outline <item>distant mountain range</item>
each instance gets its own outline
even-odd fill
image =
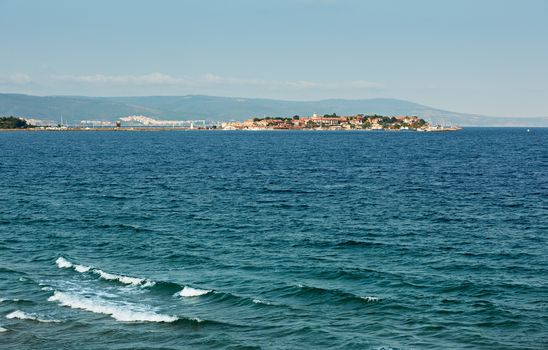
[[[548,126],[548,117],[505,118],[466,114],[441,110],[407,101],[395,99],[381,98],[356,100],[334,99],[315,101],[291,101],[268,99],[222,97],[196,95],[176,96],[112,97],[50,96],[36,96],[20,94],[0,94],[0,115],[10,115],[38,119],[59,121],[62,116],[65,121],[76,122],[83,120],[113,120],[130,115],[142,115],[157,119],[181,120],[204,119],[213,121],[242,120],[257,116],[285,116],[336,113],[340,115],[365,114],[398,115],[415,115],[436,123],[451,123],[463,126]]]

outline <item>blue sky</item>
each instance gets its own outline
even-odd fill
[[[399,98],[453,111],[504,116],[548,116],[548,0],[458,0],[450,1],[420,0],[346,1],[342,0],[210,1],[101,1],[40,1],[0,0],[0,92],[17,92],[44,95],[58,94],[102,96],[207,94],[212,95],[311,100],[327,98],[363,98],[384,97]]]

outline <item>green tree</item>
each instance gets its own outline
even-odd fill
[[[9,117],[0,117],[0,129],[24,129],[29,127],[32,126],[28,124],[26,120],[19,118],[11,116]]]

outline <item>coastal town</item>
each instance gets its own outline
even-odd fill
[[[462,129],[458,126],[433,124],[417,116],[384,116],[375,114],[369,115],[360,114],[345,116],[340,116],[335,113],[319,115],[303,116],[295,115],[291,117],[256,117],[241,121],[228,121],[224,122],[200,120],[159,120],[144,116],[129,116],[121,117],[114,121],[105,121],[83,120],[71,123],[65,122],[61,119],[58,123],[35,119],[16,117],[1,117],[0,129],[56,130],[68,130],[72,131],[91,130],[115,131],[120,130],[152,131],[167,130],[331,130],[410,131],[430,132],[439,131],[456,131]]]
[[[308,117],[301,117],[297,115],[285,118],[275,118],[269,117],[249,119],[243,122],[230,122],[222,123],[221,128],[227,130],[303,130],[307,129],[312,130],[390,130],[394,131],[401,130],[426,131],[455,131],[461,128],[457,126],[451,126],[433,125],[416,116],[395,116],[367,115],[360,114],[349,116],[339,116],[334,113],[330,114],[320,115],[314,114]]]

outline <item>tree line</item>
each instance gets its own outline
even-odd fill
[[[27,123],[27,121],[21,118],[11,116],[7,117],[3,116],[5,117],[0,117],[0,129],[25,129],[33,126]]]

